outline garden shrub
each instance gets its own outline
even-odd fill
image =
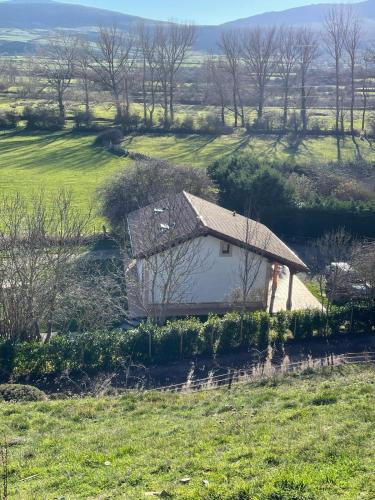
[[[371,333],[374,327],[375,307],[372,303],[333,307],[328,315],[318,310],[311,310],[292,312],[279,312],[275,316],[263,311],[241,314],[234,312],[221,316],[210,315],[205,323],[196,318],[190,318],[167,322],[164,326],[159,326],[149,321],[130,331],[102,331],[54,336],[49,343],[0,341],[0,375],[4,381],[11,377],[36,376],[73,371],[83,370],[88,373],[111,372],[130,361],[141,364],[175,362],[185,358],[200,356],[213,357],[217,354],[225,354],[255,348],[259,351],[265,352],[270,342],[270,330],[276,333],[276,345],[279,346],[293,335],[293,340],[304,340],[316,337],[345,333]],[[151,345],[151,358],[149,349]]]
[[[11,111],[7,111],[9,112],[1,113],[0,116],[0,130],[2,130],[13,129],[17,127],[19,119],[20,119],[19,115]]]
[[[48,399],[45,393],[37,388],[29,385],[15,384],[4,384],[0,386],[0,401],[13,402],[23,402],[42,401]]]
[[[109,128],[99,133],[95,139],[94,146],[104,147],[108,147],[112,145],[120,145],[124,138],[123,132],[118,128]]]
[[[61,117],[57,110],[41,106],[34,107],[26,106],[23,112],[22,117],[26,122],[26,128],[32,130],[58,131],[63,129],[65,125],[65,119]]]

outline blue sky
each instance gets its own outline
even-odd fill
[[[166,20],[170,19],[194,21],[200,24],[217,24],[273,10],[283,10],[289,8],[310,4],[327,3],[347,3],[342,0],[59,0],[71,3],[76,3],[105,8],[148,18]]]

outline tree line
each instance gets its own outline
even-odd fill
[[[195,26],[188,24],[167,24],[151,28],[141,23],[129,33],[125,33],[115,26],[99,29],[97,37],[92,42],[68,32],[57,33],[33,55],[26,56],[19,73],[8,59],[1,64],[8,85],[16,85],[18,97],[48,99],[57,105],[60,118],[65,120],[67,100],[70,102],[72,91],[78,89],[87,120],[91,113],[94,93],[103,103],[103,92],[115,108],[118,123],[130,118],[133,103],[141,103],[143,124],[154,127],[162,109],[161,124],[166,128],[176,122],[176,103],[208,104],[219,108],[218,118],[224,126],[229,115],[235,126],[249,126],[260,129],[275,128],[265,107],[271,102],[282,110],[276,128],[307,131],[309,115],[312,107],[332,107],[335,111],[334,132],[339,133],[344,131],[348,113],[351,134],[355,128],[355,110],[361,109],[361,130],[366,129],[366,115],[371,94],[371,78],[375,56],[375,49],[365,44],[361,23],[354,10],[347,7],[334,7],[327,13],[321,33],[306,27],[296,28],[287,26],[249,29],[223,32],[216,55],[212,54],[197,63],[190,58],[196,34]],[[249,106],[257,110],[254,123],[249,122]]]

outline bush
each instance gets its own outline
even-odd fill
[[[205,323],[195,318],[167,322],[163,327],[149,322],[141,324],[138,328],[124,332],[91,332],[75,335],[60,335],[52,338],[48,344],[35,342],[11,344],[7,342],[0,343],[0,362],[9,359],[5,369],[2,364],[4,377],[42,376],[67,371],[83,371],[87,373],[112,372],[130,361],[142,364],[176,362],[182,359],[203,356],[213,357],[217,354],[228,354],[239,350],[249,350],[255,348],[264,353],[269,345],[269,330],[276,332],[276,342],[278,346],[290,338],[291,331],[294,340],[299,340],[344,333],[370,333],[373,329],[375,313],[375,305],[371,304],[352,304],[342,307],[334,307],[329,316],[319,311],[280,312],[273,316],[265,312],[261,312],[241,314],[233,312],[221,317],[211,315]],[[151,359],[149,351],[151,346]]]
[[[13,129],[17,127],[20,116],[13,112],[8,112],[10,111],[0,114],[0,129],[5,130],[9,129]]]
[[[113,145],[120,145],[124,138],[123,132],[118,128],[110,128],[99,133],[95,139],[94,146],[103,147],[109,147]]]
[[[91,130],[93,126],[94,115],[90,112],[82,111],[78,111],[74,114],[73,121],[74,119],[75,129],[78,130]]]
[[[188,166],[174,165],[162,160],[140,160],[116,174],[114,178],[105,184],[99,192],[101,207],[101,214],[109,220],[114,229],[123,228],[126,223],[127,216],[130,212],[153,202],[157,202],[172,194],[176,194],[184,190],[207,199],[214,199],[214,193],[213,184],[204,170]]]
[[[134,113],[126,113],[120,116],[116,116],[115,121],[115,122],[122,130],[124,134],[132,132],[137,130],[141,123],[141,118],[138,114]]]
[[[213,114],[201,115],[199,116],[198,121],[199,132],[203,133],[219,135],[228,135],[233,133],[234,128],[223,123],[221,117],[217,115],[212,113]]]
[[[218,184],[220,191],[220,198],[221,204],[230,209],[242,212],[248,205],[250,199],[253,205],[259,211],[260,216],[266,207],[271,207],[279,212],[281,208],[293,205],[293,192],[283,176],[275,169],[265,165],[257,159],[242,155],[238,155],[228,159],[218,160],[209,167],[208,171],[214,182]]]
[[[65,119],[61,117],[55,109],[38,106],[34,108],[27,106],[23,112],[22,117],[26,122],[26,128],[32,130],[41,130],[54,131],[63,130],[65,123]]]
[[[43,401],[47,399],[47,397],[45,393],[37,388],[29,385],[8,384],[0,385],[0,401],[13,402],[22,402]]]

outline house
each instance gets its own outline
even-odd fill
[[[128,299],[130,317],[137,318],[148,316],[171,316],[219,314],[242,308],[250,311],[259,310],[275,311],[319,307],[319,303],[307,289],[296,275],[307,272],[308,268],[295,253],[264,225],[186,192],[182,192],[133,212],[127,217],[132,257],[127,266]]]

